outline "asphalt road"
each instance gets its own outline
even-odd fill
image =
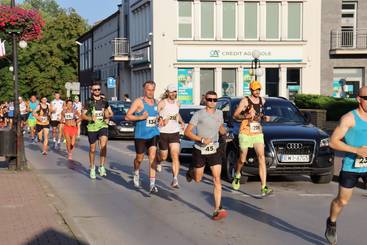
[[[281,245],[290,244],[327,244],[324,238],[325,220],[328,215],[330,202],[337,192],[337,183],[314,185],[307,176],[285,177],[273,177],[268,181],[275,194],[263,199],[259,197],[260,187],[259,180],[255,178],[243,185],[239,191],[232,191],[229,183],[224,182],[222,204],[230,212],[227,219],[217,222],[210,220],[213,204],[211,178],[207,175],[201,184],[187,183],[184,176],[187,168],[182,166],[179,178],[181,189],[175,190],[170,187],[171,180],[170,163],[163,163],[163,170],[158,176],[159,194],[150,196],[148,192],[149,181],[147,176],[148,164],[145,159],[142,173],[143,188],[138,190],[134,188],[132,183],[133,159],[135,155],[133,141],[110,141],[108,147],[107,177],[90,180],[88,166],[88,145],[86,137],[82,137],[75,152],[73,161],[66,160],[65,145],[58,151],[51,150],[47,156],[40,155],[40,145],[31,144],[26,140],[26,149],[27,157],[34,169],[47,180],[64,205],[64,213],[70,217],[76,226],[91,244],[206,244],[210,245],[219,244],[277,244]],[[338,222],[338,232],[339,244],[362,244],[360,236],[367,224],[366,218],[360,215],[365,213],[366,191],[356,188],[350,204],[344,211]],[[336,160],[340,164],[340,157]]]

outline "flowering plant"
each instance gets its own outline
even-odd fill
[[[34,10],[28,10],[18,7],[12,7],[5,5],[0,5],[0,31],[4,32],[11,33],[15,32],[19,34],[21,40],[29,41],[40,38],[42,33],[42,28],[45,24],[41,16],[38,11]]]

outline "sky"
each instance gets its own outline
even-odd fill
[[[88,21],[89,24],[92,25],[96,22],[105,18],[112,14],[118,10],[117,5],[121,3],[121,0],[55,0],[59,5],[64,8],[75,8],[78,14]],[[17,3],[23,2],[20,0],[16,0]]]

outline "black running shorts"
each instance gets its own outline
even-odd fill
[[[154,136],[153,138],[147,139],[135,139],[135,150],[137,154],[142,154],[151,147],[156,147],[158,145],[159,137],[160,136]]]
[[[345,188],[354,188],[357,184],[360,177],[364,182],[366,185],[367,181],[367,172],[363,173],[359,173],[351,172],[341,171],[339,175],[339,185]]]
[[[159,140],[159,149],[162,150],[168,150],[171,143],[180,143],[180,137],[179,132],[175,133],[160,133]]]
[[[202,155],[200,150],[199,150],[194,147],[193,148],[192,156],[193,160],[193,167],[197,168],[201,168],[207,165],[207,166],[211,167],[217,165],[221,165],[222,161],[221,152],[219,148],[218,148],[216,153],[208,155]]]

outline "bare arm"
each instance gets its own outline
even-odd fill
[[[233,116],[234,119],[241,120],[248,119],[252,117],[248,114],[244,115],[241,114],[244,109],[248,106],[248,102],[246,98],[243,98],[240,102]]]
[[[109,106],[105,109],[104,116],[105,118],[109,119],[113,117],[113,112],[110,106]]]
[[[36,109],[32,112],[32,115],[36,118],[38,118],[39,114],[38,116],[38,112],[40,109],[40,105],[37,105]]]
[[[135,112],[142,108],[144,108],[144,106],[141,100],[142,99],[136,99],[131,106],[127,112],[125,119],[131,121],[137,121],[144,120],[148,117],[148,113],[146,112],[142,113],[144,114],[139,116],[134,115]]]
[[[227,131],[225,127],[224,128],[224,124],[222,124],[219,129],[220,136],[221,135],[226,135],[227,133]]]
[[[195,126],[189,123],[185,130],[184,135],[190,139],[197,142],[201,142],[201,140],[202,138],[197,135],[196,135],[192,133],[192,130],[194,127]]]

